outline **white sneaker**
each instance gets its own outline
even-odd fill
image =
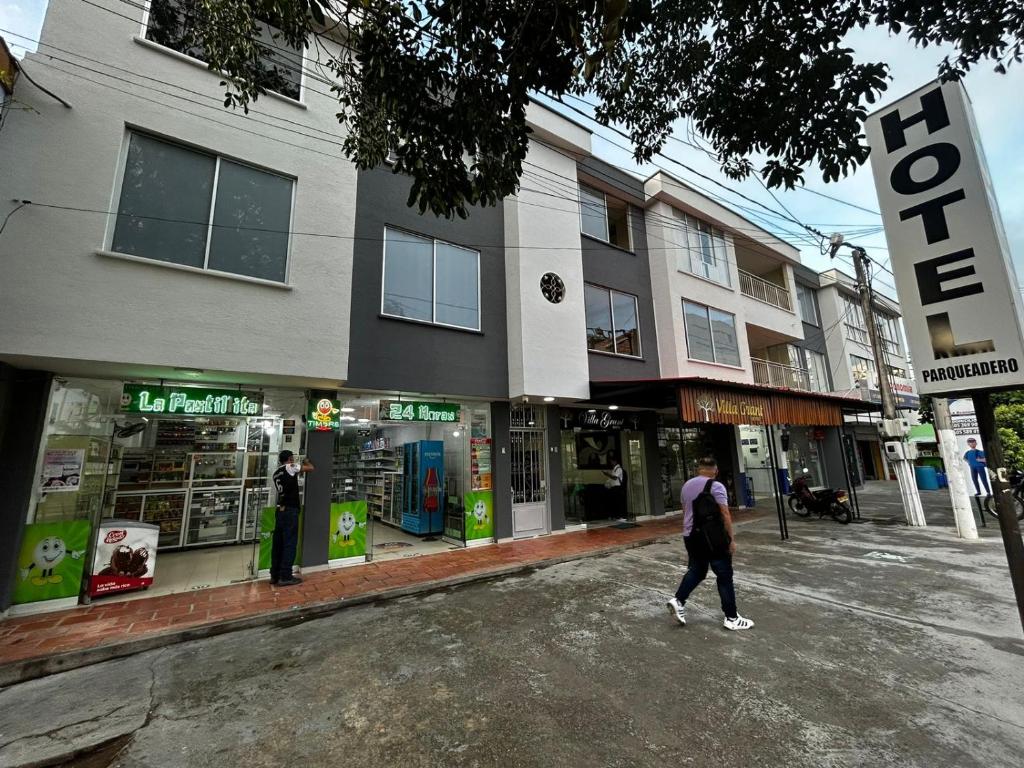
[[[754,622],[751,620],[738,615],[737,617],[733,618],[726,617],[724,621],[724,628],[735,631],[749,629],[754,626]]]
[[[667,601],[666,605],[671,615],[678,620],[679,624],[686,625],[685,607],[677,598],[673,597]]]

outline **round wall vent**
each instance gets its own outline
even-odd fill
[[[559,303],[565,298],[565,286],[563,280],[555,273],[550,272],[543,275],[540,282],[541,292],[548,301],[555,304]]]

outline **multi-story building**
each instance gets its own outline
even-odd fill
[[[0,147],[0,200],[31,201],[12,213],[0,241],[5,277],[0,304],[5,509],[0,517],[0,606],[49,598],[77,600],[82,567],[118,569],[92,559],[100,527],[118,519],[148,524],[160,565],[154,589],[171,591],[256,576],[265,566],[274,499],[267,479],[282,448],[309,456],[318,468],[305,479],[301,566],[308,569],[564,531],[608,519],[657,515],[678,508],[678,488],[704,453],[718,455],[736,503],[772,496],[777,468],[810,464],[821,482],[841,483],[842,454],[836,429],[853,400],[830,397],[819,355],[826,316],[810,318],[803,290],[815,286],[793,248],[664,172],[644,180],[595,156],[588,129],[535,102],[529,112],[531,139],[521,189],[497,207],[472,210],[464,221],[422,216],[406,207],[411,181],[389,166],[359,172],[341,153],[336,103],[307,52],[266,47],[270,92],[245,114],[223,109],[221,81],[183,41],[178,0],[156,0],[139,6],[52,0],[37,53],[27,59],[43,88],[75,95],[68,110],[27,84],[21,92],[33,109],[9,115]],[[34,560],[33,548],[60,539],[62,570],[44,569]],[[616,461],[625,469],[622,486],[605,487]]]
[[[827,346],[834,389],[843,395],[855,393],[874,405],[880,405],[879,378],[869,340],[866,321],[854,278],[839,270],[833,269],[820,274],[821,288],[818,292],[822,321],[826,329]],[[910,369],[902,329],[898,303],[875,291],[875,317],[886,361],[886,370],[880,374],[887,377],[895,393],[898,407],[911,414],[920,406]],[[848,430],[855,445],[854,453],[860,479],[885,480],[894,478],[884,454],[877,426],[881,414],[847,415]]]

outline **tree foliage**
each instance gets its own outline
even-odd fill
[[[837,179],[865,161],[868,151],[860,128],[870,106],[886,88],[890,68],[883,62],[858,62],[847,42],[849,32],[874,25],[905,34],[918,45],[952,44],[956,52],[942,61],[937,76],[955,79],[985,59],[999,69],[1021,60],[1024,7],[1020,1],[968,0],[922,3],[909,0],[772,0],[756,3],[716,0],[189,0],[205,18],[195,32],[211,66],[225,75],[228,105],[245,107],[265,90],[258,33],[263,20],[272,22],[288,44],[311,46],[318,72],[327,71],[340,106],[344,152],[362,169],[376,166],[392,151],[398,152],[397,170],[413,177],[411,202],[442,215],[464,214],[469,205],[493,203],[517,189],[528,140],[526,111],[531,94],[596,96],[598,120],[622,125],[631,134],[637,160],[648,160],[663,147],[677,120],[688,120],[710,144],[726,174],[739,179],[758,171],[770,186],[792,186],[803,181],[805,168],[812,166],[827,180]],[[750,160],[754,154],[768,158],[759,169]]]

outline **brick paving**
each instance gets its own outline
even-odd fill
[[[405,588],[428,588],[453,577],[481,577],[506,571],[511,567],[536,565],[555,560],[571,559],[680,533],[682,518],[677,516],[642,522],[638,527],[627,529],[606,527],[538,538],[308,573],[301,585],[276,589],[266,580],[128,601],[109,599],[63,611],[8,618],[0,623],[0,667],[48,657],[67,652],[106,648],[147,638],[185,636],[183,631],[217,625],[235,619],[253,618],[285,611],[342,606],[347,599],[371,597]],[[740,513],[740,518],[753,516],[749,513]]]

